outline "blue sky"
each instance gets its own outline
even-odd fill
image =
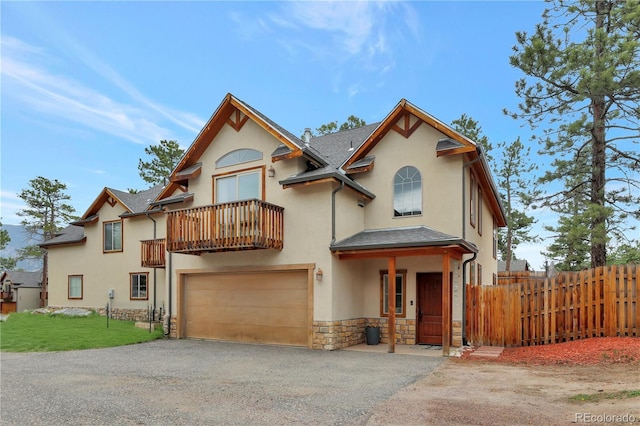
[[[458,2],[13,2],[1,2],[1,215],[3,224],[20,224],[15,212],[24,206],[16,195],[37,175],[65,182],[78,215],[83,214],[104,187],[146,189],[137,172],[138,159],[145,158],[144,148],[163,139],[175,139],[186,149],[228,91],[256,108],[295,134],[354,114],[369,123],[381,120],[403,97],[448,124],[464,113],[478,121],[494,145],[500,141],[527,140],[532,131],[502,113],[503,108],[515,109],[519,100],[514,93],[514,82],[523,75],[508,64],[517,30],[533,31],[545,6],[542,1]],[[541,243],[517,250],[537,269],[542,266]]]

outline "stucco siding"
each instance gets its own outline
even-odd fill
[[[436,143],[444,135],[423,123],[408,139],[394,131],[390,131],[374,148],[370,154],[376,156],[376,164],[373,170],[356,178],[359,182],[376,194],[376,198],[367,206],[365,214],[365,227],[370,229],[424,225],[452,235],[459,235],[461,224],[461,197],[460,192],[462,171],[461,157],[436,157]],[[394,217],[393,204],[393,181],[398,170],[405,166],[414,166],[420,171],[422,179],[422,214],[416,216]]]

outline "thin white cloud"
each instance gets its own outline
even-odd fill
[[[150,101],[106,66],[96,60],[90,65],[135,100],[132,105],[119,102],[71,78],[57,74],[51,70],[52,64],[60,62],[61,58],[53,58],[37,46],[33,46],[11,36],[2,36],[2,72],[4,94],[12,98],[43,115],[43,123],[47,116],[70,121],[140,144],[156,143],[174,132],[158,123],[169,121],[193,133],[197,133],[203,121],[191,114],[172,111]]]
[[[305,61],[310,62],[314,61],[330,69],[330,75],[340,74],[343,82],[338,88],[334,77],[331,83],[336,91],[343,91],[350,97],[366,91],[368,87],[380,87],[389,70],[395,67],[396,60],[394,56],[399,47],[406,45],[407,39],[419,39],[421,28],[411,4],[394,2],[342,1],[322,1],[320,2],[282,2],[278,11],[267,15],[269,24],[262,24],[264,28],[269,28],[270,36],[275,38],[286,54],[295,62],[306,56]],[[243,22],[252,21],[245,16]]]

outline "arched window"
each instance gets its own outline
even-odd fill
[[[393,188],[394,192],[394,197],[393,201],[395,217],[418,215],[422,214],[422,184],[420,172],[414,166],[406,166],[399,169],[394,178]]]
[[[228,153],[219,158],[216,162],[216,167],[224,167],[233,165],[262,159],[262,152],[252,149],[245,148],[235,150]]]

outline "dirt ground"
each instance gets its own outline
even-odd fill
[[[427,377],[411,385],[377,406],[363,424],[371,425],[564,425],[573,423],[620,424],[640,423],[640,397],[574,401],[569,399],[582,394],[602,396],[621,391],[640,391],[640,358],[631,356],[614,358],[601,352],[604,340],[592,339],[591,348],[582,343],[577,345],[573,343],[547,346],[544,350],[543,362],[540,357],[540,348],[506,350],[503,359],[489,360],[471,358],[449,359]],[[631,348],[628,340],[606,341],[615,348],[607,353],[634,352],[636,346],[640,349],[640,339],[635,338]],[[561,352],[573,354],[567,358],[574,361],[559,361]]]

